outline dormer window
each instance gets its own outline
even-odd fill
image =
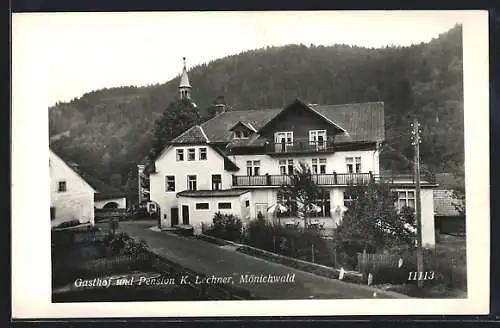
[[[235,131],[234,132],[234,139],[247,139],[249,136],[249,131],[247,130],[237,130]]]
[[[239,121],[229,130],[234,132],[233,133],[233,138],[236,139],[248,139],[250,135],[256,132],[256,129],[249,123],[247,123]]]

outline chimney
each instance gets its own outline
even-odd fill
[[[224,96],[218,96],[215,101],[214,103],[216,110],[216,115],[219,115],[225,112],[226,110],[226,105],[225,101]]]

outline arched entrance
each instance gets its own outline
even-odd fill
[[[116,202],[110,202],[106,203],[103,207],[105,209],[117,209],[119,206],[120,205]]]

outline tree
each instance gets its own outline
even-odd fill
[[[295,213],[304,220],[304,227],[308,227],[308,219],[310,214],[317,205],[315,204],[321,196],[321,189],[317,184],[311,171],[307,164],[300,162],[298,167],[294,169],[293,173],[289,177],[289,183],[282,185],[278,193],[283,199],[290,212],[291,213]]]
[[[415,230],[412,223],[414,220],[407,210],[402,210],[399,214],[395,206],[396,195],[392,193],[388,184],[370,182],[367,186],[355,185],[348,186],[345,191],[351,200],[340,224],[335,232],[337,241],[339,246],[347,244],[363,249],[382,250],[390,248],[394,246],[408,246],[413,247],[415,238]]]
[[[166,144],[168,142],[180,134],[196,124],[200,123],[200,115],[197,108],[189,99],[182,99],[170,103],[161,116],[155,123],[155,130],[153,140],[152,151],[150,155],[150,159],[155,158],[162,151]]]

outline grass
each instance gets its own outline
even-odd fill
[[[466,258],[466,243],[465,236],[455,236],[442,234],[440,242],[436,246],[435,250],[440,259],[448,259],[453,265],[452,275],[454,272],[457,277],[448,277],[452,280],[452,284],[445,285],[444,283],[434,284],[424,284],[423,288],[418,288],[416,284],[384,284],[376,285],[376,287],[386,290],[402,293],[412,297],[435,298],[463,298],[467,297],[467,287],[462,278],[466,276],[467,271]]]

